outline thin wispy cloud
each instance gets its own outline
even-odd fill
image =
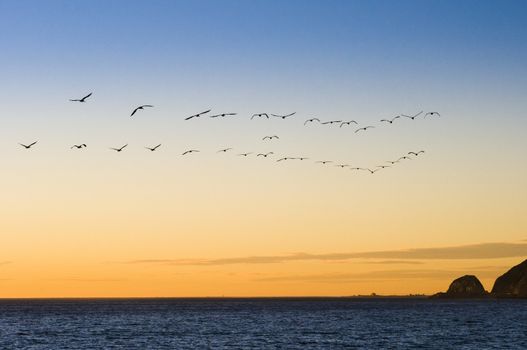
[[[527,256],[527,243],[512,243],[499,242],[495,243],[485,243],[468,245],[432,248],[420,248],[397,250],[376,251],[347,253],[328,253],[322,254],[300,253],[285,255],[253,256],[229,258],[209,259],[149,259],[128,261],[125,263],[136,264],[155,264],[207,266],[241,264],[267,264],[300,261],[342,261],[356,259],[387,259],[406,260],[410,261],[417,260],[457,260],[490,259],[521,257]],[[381,264],[382,262],[375,262]],[[383,263],[390,263],[386,261]]]
[[[462,273],[466,273],[459,270],[441,270],[427,269],[421,270],[413,269],[403,270],[390,270],[374,271],[362,273],[332,273],[304,275],[279,276],[258,278],[253,280],[259,282],[288,282],[343,283],[377,281],[398,281],[407,279],[436,280],[450,279],[458,277]],[[491,269],[478,271],[478,277],[483,278],[494,278],[504,270]]]
[[[59,281],[78,282],[119,282],[126,281],[126,279],[118,278],[89,278],[88,278],[87,278],[65,277],[67,278],[46,279],[49,281]]]
[[[388,265],[400,265],[398,264],[407,265],[420,265],[425,263],[421,261],[409,260],[384,260],[382,261],[362,261],[361,263],[365,264],[369,264]]]

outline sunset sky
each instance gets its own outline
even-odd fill
[[[0,297],[257,296],[433,293],[447,288],[452,278],[475,273],[489,291],[495,278],[527,257],[527,64],[527,2],[521,1],[54,1],[0,0],[0,162]],[[373,174],[314,163],[326,159],[356,167],[374,167],[418,149],[426,154]],[[359,126],[374,125],[374,129],[354,134],[355,127],[303,124],[312,118],[358,120]],[[441,112],[441,117],[396,120],[391,126],[378,120],[401,114],[414,114],[422,110]],[[187,116],[212,108],[212,113],[237,112],[235,117],[183,120]],[[250,118],[253,113],[297,114],[287,120]],[[309,156],[306,161],[275,162],[281,156]],[[155,105],[130,117],[131,110],[142,103]],[[68,101],[94,92],[85,104]],[[273,158],[256,158],[255,153],[273,151]],[[17,143],[39,142],[28,151]],[[280,135],[280,140],[262,141],[265,135]],[[197,149],[202,152],[181,157],[186,149]],[[86,149],[72,150],[70,146],[86,142]],[[119,154],[108,147],[129,146]],[[143,148],[163,144],[155,153]],[[234,149],[224,154],[216,151],[229,146]],[[243,152],[255,152],[247,157],[236,156]]]

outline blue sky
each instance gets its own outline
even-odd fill
[[[516,71],[524,72],[526,31],[524,23],[526,8],[525,2],[465,1],[328,1],[117,1],[1,1],[0,9],[3,54],[0,59],[4,67],[10,68],[5,74],[19,79],[30,74],[43,78],[60,70],[66,75],[75,74],[79,79],[104,78],[109,71],[126,77],[132,83],[134,74],[175,78],[183,76],[186,82],[220,79],[235,79],[247,73],[260,81],[283,75],[285,79],[333,78],[352,73],[362,78],[384,76],[397,79],[437,79],[447,72],[494,76],[495,71],[506,74]]]
[[[491,132],[498,114],[500,120],[527,125],[521,115],[525,107],[524,92],[527,87],[527,54],[526,3],[518,1],[167,1],[0,1],[0,44],[2,48],[0,97],[5,113],[11,116],[5,123],[20,123],[20,131],[34,125],[36,133],[49,127],[65,133],[76,106],[65,109],[57,102],[93,91],[99,107],[90,111],[91,124],[82,127],[96,129],[103,123],[116,129],[122,128],[121,119],[109,116],[121,114],[125,117],[134,104],[151,103],[156,105],[156,120],[171,121],[176,117],[213,107],[220,110],[235,110],[247,114],[270,109],[282,114],[294,109],[305,115],[361,116],[366,124],[391,114],[412,112],[416,108],[440,109],[451,114],[456,111],[455,120],[465,127],[472,127],[475,118],[487,121],[487,131]],[[137,134],[144,130],[142,126],[130,131]]]
[[[171,1],[0,1],[0,45],[3,49],[0,58],[0,98],[8,124],[14,124],[22,131],[34,126],[35,134],[43,129],[63,133],[80,124],[70,113],[86,113],[92,122],[81,127],[95,130],[106,124],[111,131],[123,127],[119,115],[126,117],[134,105],[144,103],[156,104],[156,121],[170,122],[203,109],[234,110],[247,115],[269,109],[281,114],[294,110],[306,116],[330,115],[343,118],[350,114],[368,123],[396,113],[410,113],[415,109],[440,109],[456,118],[454,127],[467,134],[475,126],[490,134],[495,128],[527,125],[521,114],[525,107],[524,92],[527,87],[527,30],[525,24],[527,4],[518,1]],[[98,105],[80,111],[73,106],[58,103],[93,91]],[[141,133],[145,125],[136,125],[128,130],[133,134]]]

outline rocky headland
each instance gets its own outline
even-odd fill
[[[466,275],[456,279],[452,282],[446,292],[440,292],[430,297],[435,298],[447,299],[478,298],[527,298],[527,259],[521,263],[513,267],[508,271],[496,279],[491,292],[487,292],[477,277],[473,275]]]

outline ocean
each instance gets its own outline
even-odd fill
[[[0,301],[0,349],[246,349],[527,349],[527,300],[432,300],[421,298],[230,298],[182,299],[1,299]]]

